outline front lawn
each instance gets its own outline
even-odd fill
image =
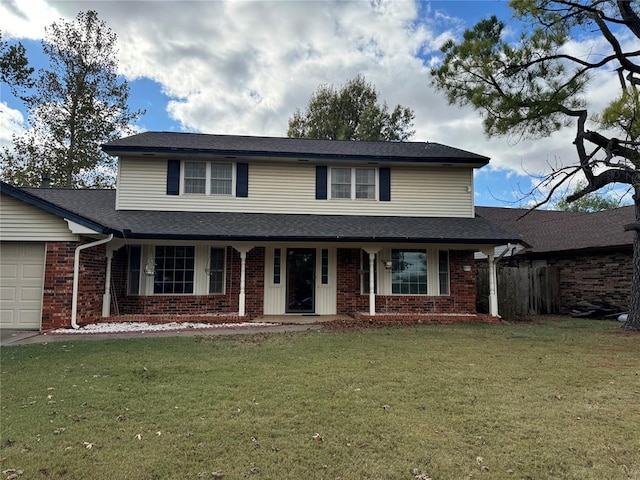
[[[452,325],[251,336],[82,341],[2,348],[0,377],[1,479],[18,474],[19,479],[187,479],[191,478],[260,479],[561,479],[640,479],[640,335],[620,333],[617,322],[548,319],[532,325]]]

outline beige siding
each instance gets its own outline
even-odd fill
[[[64,219],[23,202],[7,195],[1,195],[0,200],[0,238],[4,241],[72,241],[77,240],[77,236],[71,233],[67,223]]]
[[[249,163],[249,198],[237,198],[230,196],[214,196],[192,195],[166,196],[166,161],[134,158],[123,158],[120,162],[117,208],[126,210],[213,211],[259,213],[293,213],[316,214],[463,217],[473,217],[473,170],[469,168],[454,168],[438,167],[426,168],[391,166],[391,201],[385,202],[370,200],[315,200],[315,165],[304,163],[280,163],[264,161]]]

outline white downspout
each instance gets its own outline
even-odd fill
[[[78,292],[79,274],[80,256],[80,252],[85,249],[101,245],[110,242],[115,235],[111,234],[108,237],[94,242],[78,246],[75,250],[74,265],[73,290],[72,299],[72,307],[71,322],[72,328],[77,329],[79,328],[77,321],[77,310]]]

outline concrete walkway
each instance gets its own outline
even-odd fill
[[[0,329],[0,347],[56,342],[67,342],[118,339],[164,337],[193,337],[200,336],[204,337],[228,335],[246,335],[268,333],[299,332],[304,331],[316,331],[323,327],[319,324],[284,324],[275,326],[263,326],[232,328],[217,328],[161,331],[157,332],[98,333],[68,334],[51,334],[34,331],[27,331],[4,329]]]

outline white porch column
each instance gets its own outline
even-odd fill
[[[494,254],[492,249],[491,253],[487,254],[488,265],[489,269],[489,311],[490,315],[497,317],[499,315],[498,310],[497,283],[496,268],[496,264]]]
[[[233,246],[234,249],[239,252],[240,256],[241,263],[240,282],[239,305],[239,316],[246,316],[245,299],[245,294],[246,272],[246,260],[247,252],[253,248],[252,246]]]
[[[380,250],[380,247],[369,247],[363,249],[369,254],[369,314],[373,316],[376,314],[375,305],[375,281],[374,270],[376,255]]]
[[[113,249],[107,246],[106,251],[106,261],[105,284],[105,293],[103,294],[102,313],[102,317],[110,317],[111,301],[111,293],[110,289],[111,281],[111,273],[113,253]]]

